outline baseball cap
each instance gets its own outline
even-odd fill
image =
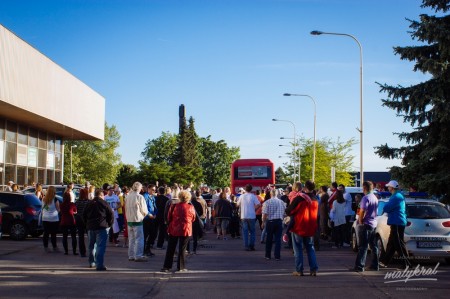
[[[8,184],[14,184],[14,182],[13,181],[9,181]]]
[[[239,192],[245,192],[244,188],[240,187],[242,188],[239,188]]]
[[[397,189],[399,188],[399,185],[397,181],[393,180],[389,181],[385,186],[387,187],[391,187]]]

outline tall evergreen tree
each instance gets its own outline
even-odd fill
[[[420,14],[420,21],[409,20],[412,39],[422,42],[420,46],[394,47],[394,53],[400,55],[401,59],[415,62],[414,71],[420,71],[432,76],[428,81],[406,87],[400,86],[380,85],[381,91],[387,93],[389,99],[382,99],[383,105],[393,110],[414,128],[411,132],[396,133],[407,145],[396,148],[391,147],[387,144],[377,147],[376,153],[383,158],[401,158],[403,167],[392,167],[391,172],[393,177],[399,180],[406,186],[416,186],[420,189],[435,195],[443,195],[449,201],[450,162],[448,158],[450,154],[450,69],[449,65],[450,49],[450,16],[445,14],[450,8],[450,0],[423,0],[422,8],[431,7],[438,15]]]

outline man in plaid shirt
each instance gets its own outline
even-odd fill
[[[272,242],[275,241],[275,248],[274,252],[275,260],[280,260],[281,243],[282,229],[282,222],[285,215],[286,204],[281,200],[277,198],[277,191],[273,188],[270,192],[271,198],[264,202],[262,212],[262,218],[263,226],[266,226],[267,237],[266,241],[265,256],[266,261],[271,259]]]

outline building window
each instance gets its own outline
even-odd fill
[[[5,146],[5,142],[0,140],[0,163],[4,163],[4,154]],[[1,180],[0,183],[1,185]]]
[[[50,151],[54,151],[55,149],[55,141],[54,136],[50,135],[48,135],[47,149]]]
[[[60,139],[56,139],[55,142],[55,151],[59,153],[63,152],[62,151],[62,140]]]
[[[9,141],[13,142],[17,142],[17,125],[18,124],[7,121],[6,132],[6,140]]]
[[[29,146],[36,147],[37,149],[38,145],[38,131],[30,128],[29,133]]]
[[[43,184],[45,184],[45,169],[38,169],[38,183]]]
[[[18,138],[17,142],[20,144],[28,145],[28,128],[24,126],[20,125],[18,128]]]
[[[4,120],[0,118],[0,140],[4,140],[5,136],[4,138],[5,130],[5,122]]]
[[[21,145],[17,145],[17,164],[20,165],[26,165],[28,164],[28,160],[27,155],[28,151],[27,146]]]
[[[14,165],[6,165],[5,168],[5,181],[6,183],[10,181],[16,182],[15,174],[16,166]]]
[[[38,143],[38,147],[44,149],[48,148],[47,147],[47,134],[45,132],[39,131]]]
[[[15,143],[7,142],[6,141],[5,152],[5,163],[15,164],[16,162],[17,146]]]
[[[55,184],[54,175],[54,171],[52,170],[47,170],[47,183],[48,185]]]
[[[28,178],[27,180],[29,185],[33,185],[31,184],[36,183],[37,176],[37,172],[36,168],[33,168],[29,167],[28,170]]]
[[[22,186],[24,185],[26,181],[25,179],[26,171],[26,167],[20,166],[18,166],[17,169],[17,184]]]
[[[54,169],[55,165],[55,157],[54,152],[50,151],[47,151],[47,159],[46,168],[49,169]]]
[[[55,184],[58,184],[62,183],[63,179],[62,181],[61,171],[55,171]]]
[[[27,165],[30,167],[37,167],[38,153],[38,149],[36,148],[29,147],[28,150],[28,161]]]
[[[43,168],[47,167],[46,166],[47,158],[47,151],[43,149],[39,149],[38,160],[38,167]]]
[[[60,153],[55,153],[55,170],[62,170],[62,158],[61,160],[62,154]]]

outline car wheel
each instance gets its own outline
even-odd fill
[[[380,236],[378,234],[377,237],[377,245],[379,252],[379,258],[380,260],[383,259],[386,253],[384,248],[383,243]]]
[[[357,237],[356,232],[353,228],[352,233],[352,249],[354,252],[358,252],[358,250]]]
[[[11,226],[10,231],[10,238],[14,240],[23,240],[26,238],[27,234],[27,229],[24,223],[19,221],[14,221]]]

